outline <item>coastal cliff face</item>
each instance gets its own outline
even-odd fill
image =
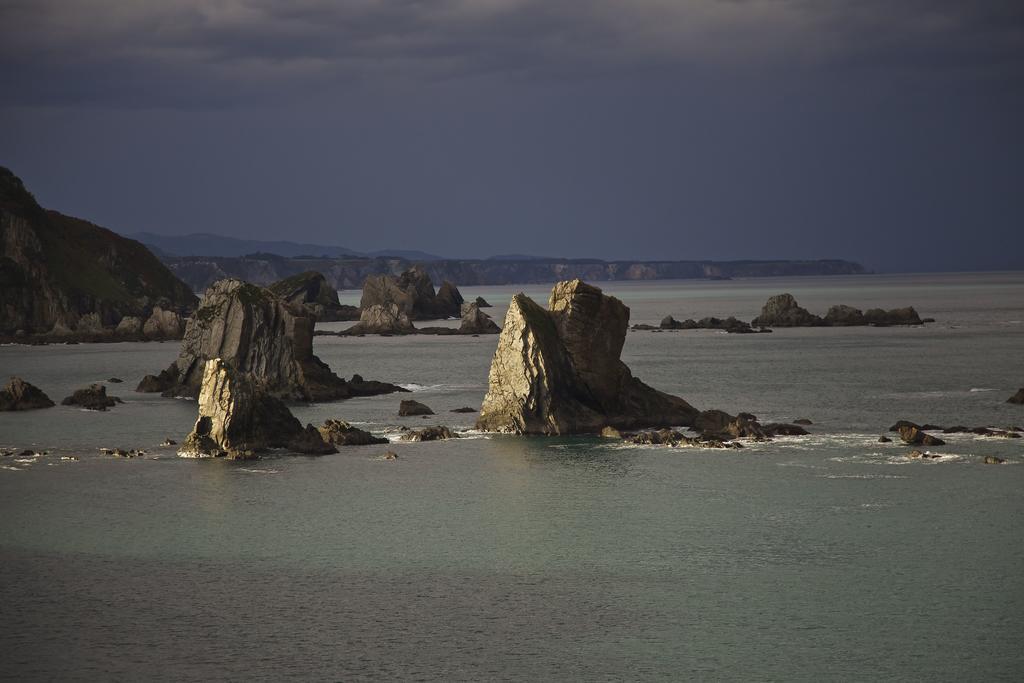
[[[116,327],[126,317],[140,319],[139,335],[156,308],[181,318],[193,309],[198,301],[186,284],[179,280],[143,245],[83,220],[44,210],[10,170],[0,167],[0,335],[49,334],[89,338],[115,334]],[[161,337],[171,324],[161,324]]]
[[[512,297],[489,373],[488,388],[476,427],[482,430],[526,434],[556,434],[595,433],[608,426],[620,429],[691,424],[699,412],[684,400],[653,389],[634,377],[620,358],[628,326],[629,309],[616,298],[604,295],[601,290],[578,280],[555,284],[547,311],[522,293]]]
[[[852,262],[837,260],[802,261],[748,261],[726,262],[692,261],[656,261],[652,262],[545,259],[515,261],[505,260],[454,260],[418,262],[394,258],[288,258],[267,254],[242,257],[165,257],[165,262],[172,271],[199,293],[217,280],[233,277],[264,286],[310,269],[323,273],[331,285],[338,289],[360,289],[369,276],[386,275],[397,277],[415,265],[424,270],[433,282],[450,281],[462,286],[498,285],[554,282],[576,278],[591,281],[680,279],[719,279],[749,277],[836,275],[865,273],[864,267]]]

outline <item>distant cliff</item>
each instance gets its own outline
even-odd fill
[[[212,283],[228,276],[263,285],[309,270],[321,272],[337,289],[359,289],[368,275],[388,274],[399,275],[416,264],[423,268],[434,282],[449,281],[459,286],[547,283],[578,278],[591,281],[679,279],[719,279],[757,277],[861,274],[866,271],[860,264],[841,260],[793,261],[604,261],[591,259],[447,260],[419,262],[396,258],[287,258],[269,254],[255,254],[243,257],[164,257],[164,261],[173,272],[196,292],[201,293]]]
[[[125,317],[140,321],[138,334],[142,334],[142,321],[153,316],[187,314],[198,302],[186,284],[177,278],[143,245],[83,220],[43,209],[16,175],[0,166],[0,335],[25,334],[57,334],[90,336],[112,331]],[[170,336],[162,330],[159,336]]]

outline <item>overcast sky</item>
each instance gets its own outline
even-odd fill
[[[0,162],[21,176],[43,204],[123,232],[204,233],[334,244],[360,250],[405,247],[464,258],[509,253],[602,258],[850,258],[882,271],[1024,267],[1024,2],[975,0],[457,0],[384,2],[375,0],[0,0]]]

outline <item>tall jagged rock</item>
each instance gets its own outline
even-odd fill
[[[651,426],[690,425],[699,412],[682,399],[653,389],[634,377],[620,358],[628,326],[629,309],[620,301],[577,279],[556,284],[552,291],[547,311],[521,292],[512,298],[490,370],[488,389],[476,424],[481,430],[531,434],[597,433],[605,426],[627,429]]]
[[[229,279],[215,283],[206,293],[194,316],[189,319],[178,360],[159,377],[147,376],[140,388],[162,388],[164,395],[195,397],[199,396],[205,362],[216,357],[236,369],[251,375],[264,391],[279,398],[302,400],[330,400],[402,390],[394,385],[363,381],[356,376],[351,383],[336,376],[311,350],[315,320],[304,308],[286,303],[274,296],[270,291],[242,281]]]
[[[336,289],[328,283],[324,275],[315,271],[307,271],[270,284],[268,288],[275,296],[289,303],[302,306],[315,316],[318,322],[359,320],[360,312],[357,307],[340,304]]]
[[[324,453],[333,451],[322,439],[315,428],[304,428],[280,399],[269,394],[246,373],[219,358],[214,358],[204,362],[201,389],[198,399],[198,417],[193,429],[179,450],[179,455],[186,457],[225,457],[237,459],[253,458],[257,452],[270,448],[281,447],[304,453]]]
[[[456,287],[447,281],[443,282],[439,291],[435,292],[433,284],[427,272],[419,266],[415,266],[396,277],[388,274],[368,276],[364,282],[361,303],[362,310],[374,305],[396,304],[411,320],[435,319],[459,316],[463,298]]]
[[[83,220],[44,210],[10,170],[0,167],[0,336],[20,331],[25,335],[77,336],[85,341],[114,335],[115,328],[125,316],[147,319],[156,307],[186,315],[198,302],[193,293],[141,244]]]
[[[462,305],[462,313],[460,326],[458,330],[459,334],[496,334],[500,332],[500,329],[490,316],[480,310],[479,306],[476,302]]]

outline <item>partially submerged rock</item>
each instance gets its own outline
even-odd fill
[[[485,308],[492,307],[483,297],[477,296],[475,300],[476,305],[480,308]]]
[[[945,441],[937,437],[928,434],[916,426],[910,425],[903,425],[898,429],[901,440],[905,443],[913,445],[938,446],[945,445]]]
[[[988,455],[990,456],[985,456],[983,460],[983,464],[1001,464],[1005,463],[1005,459],[995,456]]]
[[[833,305],[823,318],[812,314],[804,308],[800,307],[793,296],[787,293],[770,297],[762,309],[761,314],[751,322],[752,326],[777,327],[855,326],[864,326],[919,325],[924,322],[913,307],[907,307],[888,310],[877,308],[863,312],[856,308],[845,305]]]
[[[379,444],[388,443],[388,439],[373,436],[370,432],[359,429],[342,420],[329,419],[319,428],[319,432],[324,441],[336,446],[349,446]]]
[[[475,413],[478,411],[474,408],[470,407],[463,407],[459,408],[453,409],[449,412],[456,413]]]
[[[459,330],[460,334],[496,334],[500,332],[500,328],[494,322],[489,315],[480,310],[479,304],[474,303],[463,305],[462,310],[461,322]]]
[[[287,447],[298,452],[321,453],[326,452],[318,431],[303,427],[281,400],[267,392],[248,375],[221,359],[215,358],[205,362],[200,394],[198,398],[198,418],[193,429],[179,450],[179,455],[186,457],[226,457],[236,459],[256,458],[259,451],[275,447]]]
[[[315,317],[318,322],[359,320],[360,316],[359,307],[340,304],[337,291],[327,280],[323,274],[315,271],[306,271],[271,284],[267,287],[275,296],[289,303],[303,307]]]
[[[708,448],[721,449],[732,448],[736,449],[744,447],[738,442],[725,439],[710,438],[702,436],[691,438],[678,431],[666,428],[658,430],[640,432],[630,437],[629,442],[640,445],[662,445],[674,447]]]
[[[791,327],[820,326],[826,324],[821,318],[800,307],[795,298],[789,292],[770,297],[763,307],[759,316],[752,321],[751,325],[761,327]]]
[[[21,411],[47,408],[55,405],[53,401],[40,389],[18,377],[12,377],[5,387],[0,392],[0,411]]]
[[[749,324],[732,316],[722,319],[715,317],[706,317],[699,320],[687,319],[683,321],[677,321],[673,316],[669,315],[662,320],[658,328],[647,325],[634,325],[633,329],[657,329],[680,330],[705,329],[721,330],[733,334],[770,333],[770,329],[753,327]]]
[[[400,387],[385,383],[350,383],[337,376],[311,351],[315,320],[304,308],[284,302],[267,290],[239,280],[228,279],[217,282],[207,291],[195,315],[189,319],[179,356],[172,366],[156,377],[147,376],[139,386],[140,391],[171,385],[161,391],[164,395],[194,397],[199,395],[206,361],[216,358],[242,372],[250,374],[261,389],[271,395],[285,399],[321,401],[401,391]]]
[[[433,426],[417,430],[411,430],[407,432],[400,437],[402,441],[429,441],[460,438],[458,434],[446,426]]]
[[[760,423],[755,415],[742,412],[735,416],[720,410],[712,409],[700,413],[694,421],[693,427],[705,440],[725,440],[743,438],[758,440],[768,440],[778,436],[797,436],[810,434],[801,425],[785,423]]]
[[[71,396],[67,397],[62,401],[62,405],[77,406],[90,410],[105,411],[109,408],[123,402],[120,398],[107,396],[106,387],[102,384],[97,383],[85,388],[77,389]]]
[[[1024,388],[1022,388],[1015,394],[1006,400],[1007,403],[1016,404],[1024,404]]]
[[[414,400],[402,400],[398,412],[399,416],[410,416],[433,415],[434,413],[429,407],[422,403]]]
[[[477,425],[481,430],[533,434],[596,433],[606,426],[626,429],[654,426],[691,424],[698,411],[684,400],[653,389],[632,376],[620,357],[628,325],[629,309],[616,298],[604,295],[601,290],[576,279],[554,285],[547,311],[522,293],[513,296],[490,369],[488,389]]]

